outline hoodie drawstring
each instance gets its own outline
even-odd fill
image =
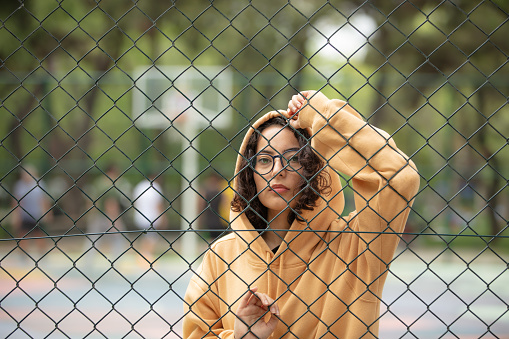
[[[280,254],[279,259],[279,264],[278,277],[282,277],[283,259],[283,252],[287,250],[286,249]],[[276,297],[278,301],[280,301],[279,299],[281,295],[280,292],[280,285],[282,285],[280,282],[280,281],[277,282],[276,291]]]

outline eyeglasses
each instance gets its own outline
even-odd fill
[[[286,151],[280,155],[260,154],[256,155],[252,157],[250,162],[251,166],[258,174],[263,175],[267,174],[273,170],[275,159],[279,158],[284,169],[290,171],[297,171],[301,169],[302,165],[299,159],[300,154],[299,150],[291,149]]]

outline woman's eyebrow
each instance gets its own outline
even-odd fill
[[[281,152],[279,152],[275,150],[271,147],[269,146],[267,146],[261,150],[256,153],[259,154],[282,154],[286,152],[293,151],[298,151],[302,148],[294,147],[286,149]]]
[[[276,151],[268,146],[258,151],[257,154],[263,154],[261,153],[269,154],[273,154],[277,153]]]

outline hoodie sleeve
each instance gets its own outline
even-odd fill
[[[325,160],[327,165],[351,178],[350,185],[354,193],[355,211],[350,214],[340,248],[340,253],[353,277],[361,282],[356,284],[365,290],[366,286],[376,290],[381,276],[387,269],[393,256],[400,237],[397,233],[403,232],[410,208],[419,185],[419,175],[413,162],[399,149],[387,133],[365,122],[353,108],[341,100],[329,100],[318,92],[309,97],[308,102],[298,114],[302,127],[311,129],[312,137],[312,146],[315,152]],[[345,238],[350,240],[345,242]]]
[[[187,339],[210,338],[234,338],[233,330],[227,330],[223,328],[222,317],[219,310],[219,299],[213,285],[206,282],[207,274],[201,269],[206,265],[212,264],[206,259],[210,256],[206,255],[203,262],[191,279],[186,292],[184,302],[183,337]]]

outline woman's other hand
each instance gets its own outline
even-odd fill
[[[246,338],[258,338],[262,339],[267,338],[272,334],[278,324],[279,310],[278,305],[266,294],[257,292],[258,288],[254,287],[245,293],[240,300],[239,306],[237,310],[234,328],[234,339]]]

